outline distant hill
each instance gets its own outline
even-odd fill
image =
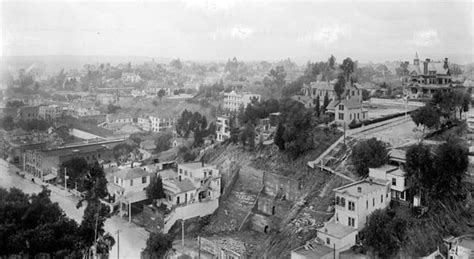
[[[1,57],[1,67],[2,67],[10,71],[17,71],[22,68],[25,69],[34,64],[39,65],[45,74],[57,73],[59,71],[63,68],[67,70],[70,69],[76,69],[81,68],[86,64],[92,64],[109,63],[112,65],[131,62],[133,64],[141,64],[144,62],[150,62],[154,59],[158,63],[168,63],[172,60],[168,58],[137,56],[102,56],[60,55],[47,55],[43,56],[5,56]]]

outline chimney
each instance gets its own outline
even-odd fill
[[[428,73],[428,63],[430,62],[429,59],[427,59],[425,60],[427,61],[423,62],[423,74],[427,75]]]
[[[363,188],[359,187],[357,189],[358,193],[361,193],[362,189]]]

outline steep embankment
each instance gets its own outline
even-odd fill
[[[333,197],[332,189],[342,185],[348,182],[337,176],[308,167],[307,162],[320,154],[341,135],[331,133],[319,136],[316,140],[318,147],[295,160],[289,159],[273,145],[266,146],[256,151],[251,152],[240,146],[226,144],[207,151],[203,158],[206,162],[219,166],[223,176],[223,183],[226,187],[218,209],[211,218],[210,224],[206,226],[202,234],[237,234],[252,230],[251,218],[255,216],[274,217],[261,212],[256,212],[256,201],[261,196],[268,200],[268,194],[262,189],[264,185],[264,172],[271,173],[289,179],[297,181],[301,188],[300,195],[295,199],[282,201],[274,200],[279,221],[273,230],[266,233],[257,234],[256,252],[253,256],[260,258],[266,255],[270,258],[288,258],[292,249],[305,243],[309,238],[314,237],[316,228],[323,222],[329,219],[332,215],[331,206]]]

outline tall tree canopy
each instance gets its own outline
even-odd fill
[[[354,60],[353,62],[352,59],[348,57],[349,58],[344,59],[342,64],[340,65],[340,69],[344,70],[343,71],[343,73],[346,79],[346,81],[349,81],[350,79],[350,75],[354,72],[355,66]]]
[[[366,224],[359,234],[361,242],[364,248],[376,254],[382,258],[390,258],[394,256],[404,244],[406,240],[405,236],[407,227],[407,221],[386,210],[379,210],[381,209],[375,211],[370,215]]]
[[[374,138],[369,139],[360,141],[356,144],[353,149],[351,158],[356,170],[359,175],[363,177],[367,176],[370,168],[375,168],[383,165],[388,162],[388,153],[387,144]]]
[[[435,128],[439,125],[440,121],[440,117],[438,112],[435,108],[430,105],[426,105],[416,110],[410,114],[411,117],[417,126],[422,125],[423,127],[423,132],[424,132],[426,128]]]

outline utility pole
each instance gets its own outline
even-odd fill
[[[199,235],[198,238],[198,259],[201,259],[201,239]]]
[[[65,184],[65,195],[66,197],[67,189],[67,177],[68,179],[67,174],[67,169],[65,166],[64,170],[65,170],[64,176],[65,182],[64,186]]]
[[[117,259],[121,258],[120,257],[119,254],[120,256],[120,237],[119,239],[120,230],[118,230],[116,231],[117,235]]]
[[[184,239],[184,224],[185,226],[184,222],[184,218],[182,218],[182,243],[183,249],[185,244]]]
[[[346,144],[346,123],[344,120],[344,127],[343,125],[344,129],[343,127],[344,133],[344,147]]]
[[[336,259],[336,245],[334,242],[333,246],[334,250],[334,259]]]

